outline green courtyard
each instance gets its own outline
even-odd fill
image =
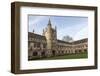
[[[88,56],[87,52],[83,52],[85,53],[72,54],[69,54],[58,56],[46,57],[42,58],[38,58],[34,59],[34,58],[30,60],[50,60],[63,59],[75,59],[88,58]]]

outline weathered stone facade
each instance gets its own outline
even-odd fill
[[[41,35],[36,34],[33,32],[28,32],[28,57],[29,61],[31,59],[35,59],[44,57],[48,57],[60,55],[69,54],[81,53],[86,51],[87,53],[88,45],[88,40],[87,38],[85,39],[80,40],[71,42],[67,42],[60,40],[57,39],[57,30],[56,26],[54,30],[54,28],[52,28],[52,25],[50,21],[50,19],[47,26],[48,27],[43,30],[43,34]]]

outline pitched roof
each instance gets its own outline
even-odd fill
[[[84,38],[86,39],[83,39],[71,42],[67,42],[62,40],[56,40],[61,43],[72,44],[76,44],[83,43],[88,41],[88,38]]]
[[[31,38],[29,37],[38,39],[42,40],[40,39],[45,40],[46,40],[45,36],[44,36],[37,34],[30,32],[28,32],[28,37]]]
[[[88,41],[88,38],[84,38],[86,39],[76,40],[78,41],[73,41],[72,44],[74,44],[83,43]]]
[[[70,44],[72,43],[61,40],[58,40],[57,39],[58,43],[63,43]]]

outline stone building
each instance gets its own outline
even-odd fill
[[[35,35],[34,31],[32,32],[28,32],[28,58],[29,60],[34,59],[45,57],[57,56],[60,55],[69,54],[73,54],[87,52],[88,46],[88,40],[87,38],[85,39],[75,41],[71,42],[67,42],[60,40],[57,39],[57,30],[56,26],[55,28],[52,28],[52,25],[50,19],[47,26],[43,31],[43,34],[42,35],[36,34]]]

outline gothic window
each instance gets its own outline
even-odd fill
[[[43,48],[46,48],[46,44],[43,44]]]
[[[34,43],[34,47],[36,47],[36,43]]]
[[[40,43],[37,43],[37,47],[40,47]]]

